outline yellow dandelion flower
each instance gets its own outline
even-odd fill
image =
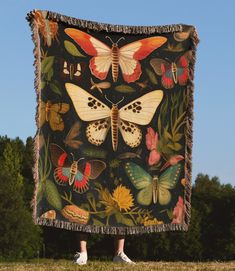
[[[118,207],[116,203],[113,199],[111,194],[110,193],[106,187],[105,189],[103,189],[99,190],[99,194],[100,202],[101,203],[104,205],[105,205],[105,210],[108,215],[112,214],[112,213],[117,211]]]
[[[112,197],[113,199],[117,204],[121,212],[121,208],[122,209],[126,211],[127,211],[134,205],[133,200],[134,202],[133,198],[132,194],[131,194],[129,189],[124,186],[120,185],[113,191]]]

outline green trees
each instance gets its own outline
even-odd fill
[[[199,174],[196,179],[193,191],[193,205],[198,211],[201,219],[200,228],[201,234],[202,254],[205,259],[219,259],[224,260],[235,259],[235,207],[235,188],[229,184],[225,185],[221,185],[217,177],[210,179],[208,175]]]
[[[18,139],[12,141],[6,138],[0,138],[0,199],[0,254],[2,259],[8,259],[30,257],[35,256],[40,244],[40,229],[33,224],[30,210],[26,206],[24,199],[24,194],[25,180],[22,174],[22,167],[24,144]]]

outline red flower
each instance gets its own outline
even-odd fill
[[[182,224],[183,220],[184,220],[184,216],[185,210],[183,198],[180,195],[178,198],[178,201],[173,211],[173,219],[171,223],[176,224]]]
[[[149,156],[148,163],[150,166],[158,163],[161,157],[161,154],[157,151],[158,139],[158,134],[154,132],[153,128],[149,127],[148,129],[147,127],[146,141],[146,145],[148,150],[150,150],[150,154]]]

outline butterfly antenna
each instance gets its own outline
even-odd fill
[[[113,40],[108,36],[104,37],[107,38],[113,43],[111,44],[114,44]]]
[[[113,106],[113,102],[108,99],[106,95],[105,96],[106,100],[109,101]]]
[[[122,97],[122,99],[117,103],[115,104],[117,105],[123,101],[124,99],[124,97]]]
[[[73,153],[70,153],[73,159],[74,162],[74,157]]]
[[[125,40],[124,36],[123,38],[122,36],[121,39],[120,37],[116,43],[117,45],[119,41],[123,39]]]
[[[85,157],[78,159],[77,163],[78,162],[83,159],[86,159],[84,158]]]

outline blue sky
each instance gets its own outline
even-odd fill
[[[144,1],[131,1],[121,0],[117,1],[97,0],[82,1],[74,0],[32,0],[7,0],[0,3],[0,14],[1,26],[0,30],[1,38],[0,46],[1,56],[0,73],[1,77],[0,96],[0,135],[7,135],[12,138],[19,137],[24,140],[29,136],[34,136],[36,129],[34,118],[36,103],[36,96],[33,85],[34,75],[32,45],[30,27],[25,19],[26,13],[33,9],[45,9],[82,19],[116,24],[139,25],[159,25],[179,23],[196,25],[201,42],[198,47],[195,75],[195,101],[193,161],[193,180],[198,173],[209,174],[210,177],[218,176],[221,182],[235,184],[235,160],[233,156],[235,152],[235,79],[235,1],[231,0],[223,1],[214,0],[202,1],[177,1],[173,0],[163,1],[152,0]]]

